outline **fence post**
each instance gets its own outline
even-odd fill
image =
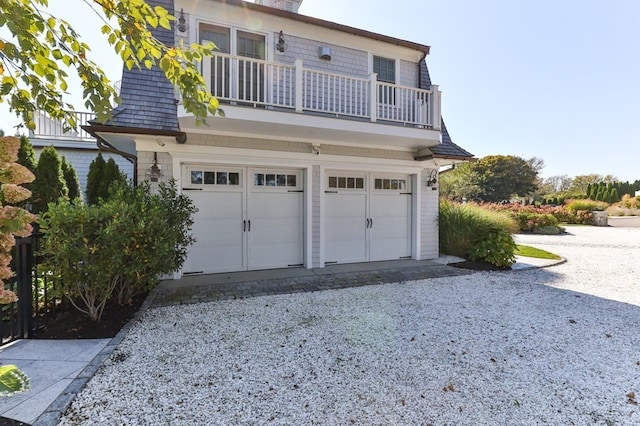
[[[16,239],[16,269],[18,305],[18,338],[31,338],[33,325],[32,312],[32,292],[33,258],[33,245],[35,237],[33,234],[28,237]]]

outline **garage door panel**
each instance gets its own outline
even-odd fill
[[[249,269],[262,269],[284,267],[303,264],[303,194],[296,192],[252,192],[250,199],[250,212],[251,228],[249,234]]]
[[[372,260],[394,259],[411,256],[411,196],[407,194],[395,194],[373,194],[371,197],[371,210],[372,226],[370,232],[370,256]]]
[[[366,193],[344,193],[334,194],[329,192],[326,196],[326,225],[325,254],[326,262],[353,262],[366,261],[367,256],[366,249],[366,229],[365,225],[366,205]]]
[[[243,236],[241,220],[242,214],[242,193],[231,193],[191,191],[187,193],[193,201],[198,210],[194,217],[192,232],[197,241],[190,247],[185,265],[183,269],[185,273],[196,272],[208,273],[238,270],[243,269]]]

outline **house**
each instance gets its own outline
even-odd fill
[[[91,162],[95,159],[99,151],[96,145],[96,138],[81,128],[77,130],[66,130],[60,121],[52,119],[45,113],[41,111],[35,114],[35,129],[29,131],[29,140],[33,147],[37,158],[44,147],[53,146],[60,157],[64,157],[73,167],[77,174],[82,193],[86,195],[86,190],[88,173]],[[133,161],[117,153],[102,152],[106,161],[113,158],[121,172],[129,178],[133,178]],[[95,114],[84,112],[73,112],[79,125],[84,125],[94,118]]]
[[[180,275],[293,267],[320,268],[330,264],[400,259],[432,259],[438,257],[438,169],[443,166],[471,159],[472,155],[452,142],[440,115],[441,92],[432,84],[425,60],[429,52],[428,46],[298,14],[302,0],[264,0],[253,3],[235,0],[153,0],[179,17],[173,31],[158,29],[154,34],[166,43],[214,41],[219,50],[202,64],[202,72],[227,116],[208,118],[208,126],[196,126],[194,117],[182,110],[173,88],[158,69],[123,71],[121,90],[122,103],[115,109],[111,122],[92,123],[84,128],[99,139],[99,144],[137,157],[137,179],[148,177],[165,181],[173,177],[198,208],[193,229],[197,241],[191,248]]]

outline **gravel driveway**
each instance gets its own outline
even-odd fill
[[[465,276],[338,290],[149,309],[62,417],[62,424],[120,424],[231,425],[239,424],[418,425],[639,424],[640,378],[640,229],[569,227],[569,236],[518,236],[519,241],[562,254],[569,262],[551,268],[518,272],[480,273]]]

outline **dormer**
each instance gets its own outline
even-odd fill
[[[298,13],[299,8],[303,0],[255,0],[256,4],[258,4],[283,10]]]

